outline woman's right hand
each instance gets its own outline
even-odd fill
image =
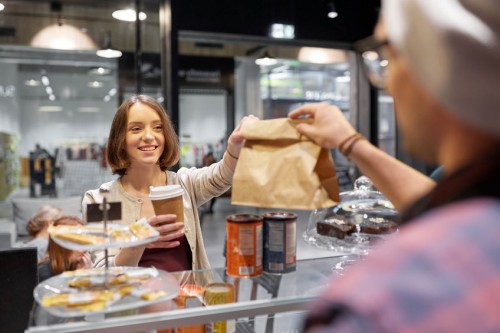
[[[148,223],[156,229],[160,234],[159,239],[154,242],[150,243],[145,247],[149,248],[171,248],[179,246],[180,244],[179,238],[184,235],[184,222],[177,222],[177,216],[174,214],[165,214],[151,217],[148,219]]]
[[[344,116],[342,112],[338,107],[325,103],[309,103],[311,104],[306,104],[290,112],[289,117],[295,119],[300,117],[307,116],[314,119],[313,124],[301,123],[296,126],[297,131],[305,135],[323,147],[331,149],[334,148],[338,148],[341,143],[356,132],[356,131]]]

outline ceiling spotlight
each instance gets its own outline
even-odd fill
[[[111,32],[108,32],[105,38],[104,45],[104,47],[99,50],[96,51],[96,55],[100,57],[107,58],[117,58],[122,56],[122,52],[118,50],[112,48],[111,43]]]
[[[5,7],[1,2],[0,5],[0,11],[3,11]]]
[[[123,21],[131,22],[135,22],[136,20],[136,11],[132,9],[124,9],[122,10],[118,10],[113,12],[112,15],[113,18]],[[147,16],[144,12],[140,12],[139,14],[139,18],[142,22],[144,20],[148,17]]]
[[[97,51],[96,50],[96,55],[105,58],[118,58],[122,56],[122,52],[118,50],[114,50],[114,49],[109,48],[107,49],[101,49]]]
[[[32,79],[28,79],[30,80],[26,80],[24,84],[27,86],[33,87],[40,86],[41,82],[38,80]]]
[[[79,107],[78,110],[80,112],[88,113],[99,112],[100,110],[100,108],[96,107]]]
[[[256,59],[255,62],[257,65],[262,66],[271,66],[277,64],[278,60],[275,58],[269,55],[267,51],[262,55],[264,56],[261,57]]]
[[[338,15],[338,13],[336,9],[333,1],[329,3],[328,4],[328,11],[327,16],[332,19],[337,17]]]
[[[48,86],[50,83],[49,78],[45,75],[44,74],[41,78],[41,80],[44,86]]]
[[[91,81],[93,82],[88,82],[88,84],[87,85],[92,88],[99,88],[103,86],[103,83],[99,81]]]
[[[43,112],[61,112],[63,110],[61,106],[49,105],[45,106],[40,106],[38,109],[38,111]]]
[[[111,70],[108,68],[101,67],[97,67],[89,70],[88,74],[91,75],[107,75],[111,73]]]

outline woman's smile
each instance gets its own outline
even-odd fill
[[[147,146],[143,146],[138,148],[142,151],[153,151],[157,149],[159,147],[155,145],[149,145]]]

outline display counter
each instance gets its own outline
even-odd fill
[[[203,285],[213,282],[224,282],[234,286],[235,303],[221,304],[204,306],[199,298],[181,307],[174,299],[139,308],[109,313],[90,314],[85,316],[68,318],[55,317],[38,305],[34,307],[27,333],[44,332],[122,332],[146,332],[199,324],[213,323],[219,321],[233,321],[238,325],[246,324],[253,329],[256,322],[255,318],[259,316],[265,316],[266,331],[271,330],[274,324],[275,314],[303,311],[307,308],[307,303],[315,298],[323,287],[327,284],[331,276],[342,274],[343,269],[359,258],[352,256],[335,256],[297,261],[296,271],[283,274],[270,274],[266,272],[257,277],[236,277],[228,276],[224,268],[214,269],[207,271],[189,271],[172,273],[181,287],[192,284]]]

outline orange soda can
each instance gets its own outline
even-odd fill
[[[226,221],[226,250],[227,274],[233,276],[240,277],[257,276],[262,274],[263,234],[263,219],[260,215],[240,214],[227,216]]]

